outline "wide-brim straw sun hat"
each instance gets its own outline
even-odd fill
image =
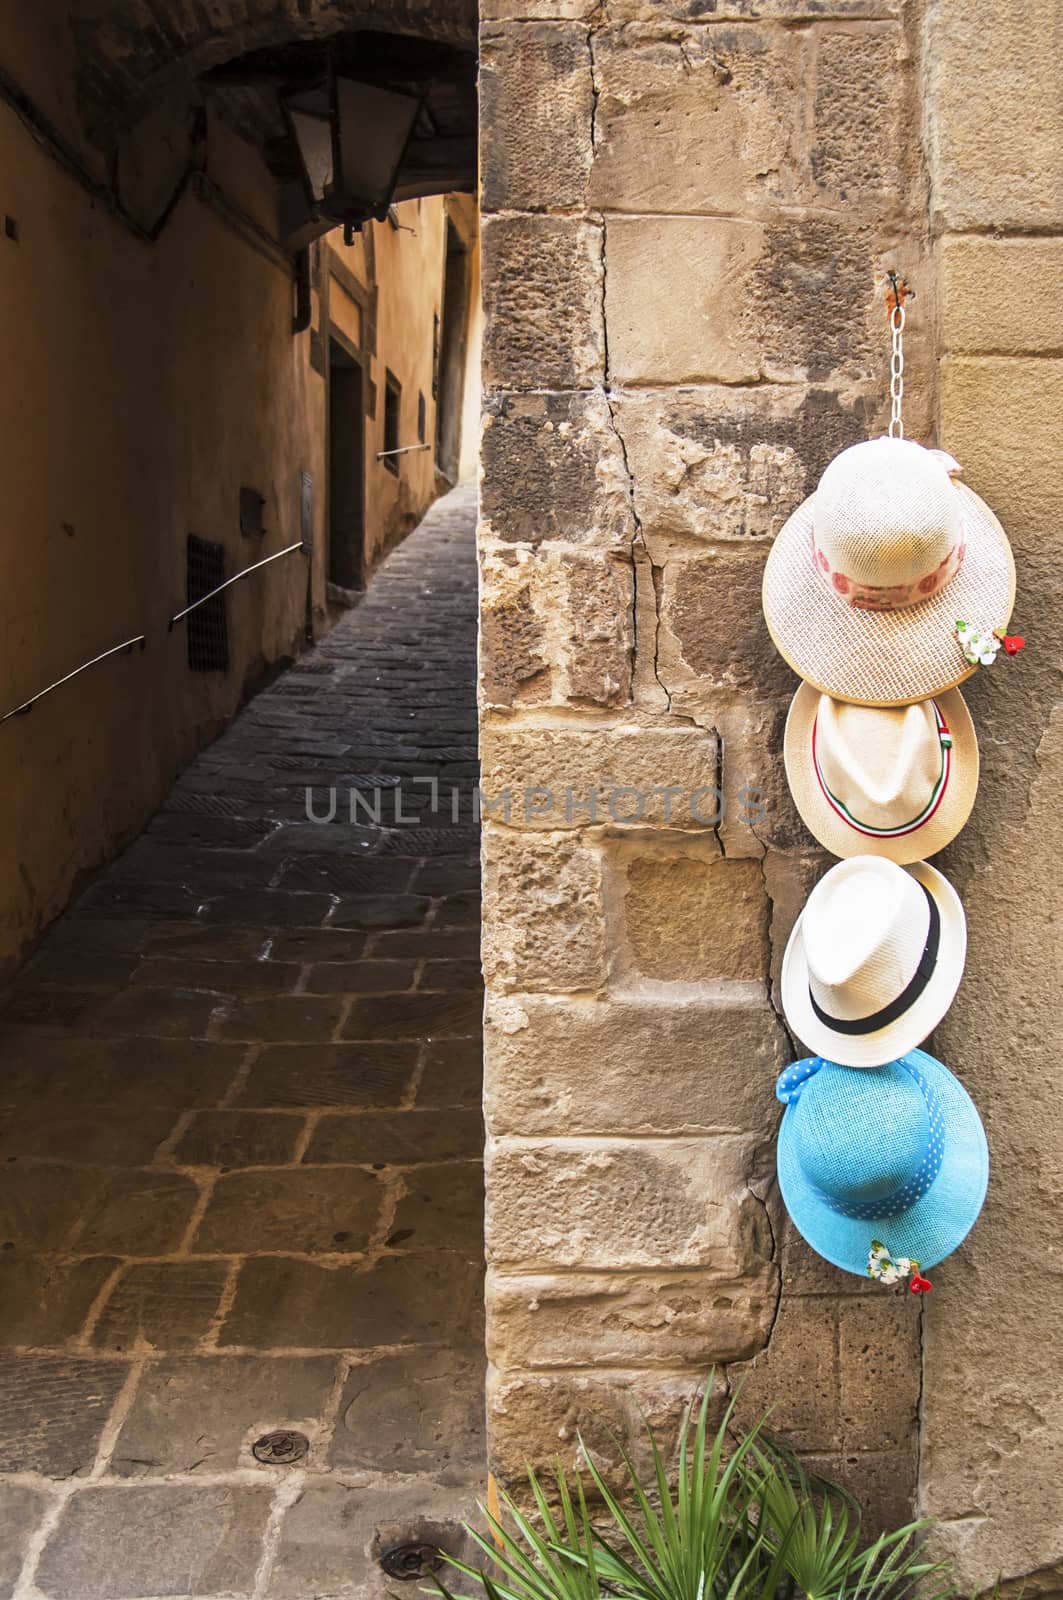
[[[802,683],[794,695],[786,725],[784,755],[788,783],[798,811],[815,839],[834,855],[845,858],[860,854],[876,854],[902,865],[925,859],[944,848],[966,824],[976,797],[979,771],[978,747],[973,723],[960,691],[951,689],[929,700],[902,707],[869,707],[833,699]]]
[[[970,1231],[982,1208],[988,1184],[989,1158],[986,1136],[976,1108],[962,1084],[939,1060],[915,1049],[899,1059],[864,1073],[818,1058],[793,1064],[778,1079],[777,1094],[787,1105],[778,1137],[777,1168],[782,1199],[798,1231],[818,1254],[840,1269],[866,1277],[872,1245],[881,1244],[893,1259],[906,1257],[923,1271],[951,1254]]]
[[[884,858],[863,854],[837,863],[814,887],[793,929],[784,954],[781,978],[782,1003],[789,1029],[808,1049],[837,1063],[853,1067],[877,1067],[906,1053],[926,1039],[947,1011],[962,978],[966,951],[966,922],[959,896],[941,873],[923,861],[904,868]]]
[[[965,681],[977,667],[967,660],[955,629],[960,621],[988,636],[1008,623],[1015,602],[1015,568],[1010,545],[996,517],[980,497],[950,474],[960,470],[950,457],[905,439],[881,438],[848,447],[828,465],[814,494],[802,503],[783,526],[769,553],[763,579],[763,610],[773,643],[798,676],[831,697],[868,705],[901,705],[933,697]]]

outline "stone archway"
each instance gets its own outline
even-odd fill
[[[296,0],[273,0],[259,7],[250,0],[227,0],[223,3],[174,5],[162,0],[77,0],[70,20],[77,57],[77,91],[79,108],[87,130],[97,142],[106,146],[160,96],[222,63],[253,51],[303,40],[324,40],[339,33],[362,29],[413,35],[459,46],[476,47],[477,9],[466,0]]]

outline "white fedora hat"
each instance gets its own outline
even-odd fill
[[[881,857],[860,854],[837,864],[816,884],[792,932],[784,956],[781,981],[783,1007],[790,1030],[813,1052],[841,1065],[875,1068],[903,1055],[926,1039],[951,1004],[964,970],[967,928],[961,902],[945,877],[923,861],[906,869]]]
[[[832,699],[803,683],[794,695],[786,725],[784,756],[788,781],[797,809],[814,837],[837,857],[874,853],[902,865],[927,858],[946,846],[965,825],[975,800],[979,769],[978,745],[972,720],[959,690],[949,690],[935,698],[900,708],[864,706]]]
[[[908,440],[885,437],[859,443],[841,452],[827,467],[816,490],[787,520],[768,555],[763,582],[763,610],[774,644],[799,677],[835,698],[871,705],[901,705],[935,696],[967,679],[976,668],[966,657],[956,630],[960,621],[987,637],[1007,623],[1014,603],[1015,575],[1010,545],[994,514],[973,491],[952,479],[960,469],[950,457]]]

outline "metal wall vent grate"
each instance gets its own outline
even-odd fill
[[[220,594],[200,606],[187,617],[187,659],[189,668],[197,671],[227,671],[229,666],[226,595]],[[190,605],[223,583],[226,577],[224,545],[188,535],[187,546],[186,603]]]
[[[240,817],[245,812],[247,801],[233,797],[190,792],[172,792],[167,801],[165,809],[184,813],[213,816]]]

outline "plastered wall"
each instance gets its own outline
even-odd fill
[[[1063,1593],[1063,1493],[1059,1350],[1063,1283],[1054,1265],[1063,1157],[1063,1124],[1058,1097],[1061,861],[1063,845],[1059,799],[1063,753],[1058,640],[1060,527],[1063,511],[1060,441],[1063,436],[1063,139],[1058,6],[1040,0],[1017,15],[1011,7],[941,0],[927,18],[927,130],[939,305],[939,431],[969,480],[997,511],[1015,549],[1019,583],[1014,629],[1028,637],[1027,649],[1006,671],[976,675],[967,696],[978,729],[982,766],[978,802],[971,822],[943,859],[967,906],[970,940],[966,981],[935,1038],[941,1055],[963,1075],[984,1114],[991,1152],[991,1189],[981,1222],[950,1267],[946,1293],[929,1310],[926,1327],[920,1504],[940,1520],[939,1543],[972,1589],[1004,1578],[1004,1593]]]
[[[140,241],[60,170],[7,106],[0,106],[0,206],[18,232],[1,238],[0,452],[5,499],[0,565],[4,623],[0,639],[0,709],[6,710],[97,653],[135,634],[148,633],[146,649],[104,663],[0,729],[0,972],[10,967],[99,866],[139,831],[191,754],[218,732],[243,698],[305,645],[307,560],[294,554],[229,592],[230,670],[190,672],[183,625],[167,632],[167,618],[184,603],[187,534],[224,543],[228,573],[301,538],[301,474],[310,473],[313,489],[312,620],[318,633],[331,621],[325,593],[327,310],[320,287],[333,252],[373,304],[375,330],[366,370],[381,398],[366,426],[366,529],[371,562],[412,527],[439,489],[431,452],[406,456],[396,477],[375,459],[383,444],[383,372],[392,370],[403,385],[402,429],[415,440],[418,391],[426,395],[426,437],[434,438],[433,315],[441,306],[445,200],[432,198],[400,207],[400,229],[374,223],[349,250],[338,239],[316,246],[311,328],[294,336],[292,272],[257,234],[275,228],[274,186],[259,154],[208,105],[200,155],[211,191],[186,190],[154,245]],[[82,133],[74,88],[76,59],[58,6],[40,7],[4,29],[0,64],[38,104],[102,182],[105,167]],[[146,214],[164,198],[188,139],[187,105],[167,115],[166,101],[122,148],[127,193]],[[241,485],[264,496],[264,537],[241,535],[238,509]],[[475,210],[465,201],[465,225],[475,252]]]

